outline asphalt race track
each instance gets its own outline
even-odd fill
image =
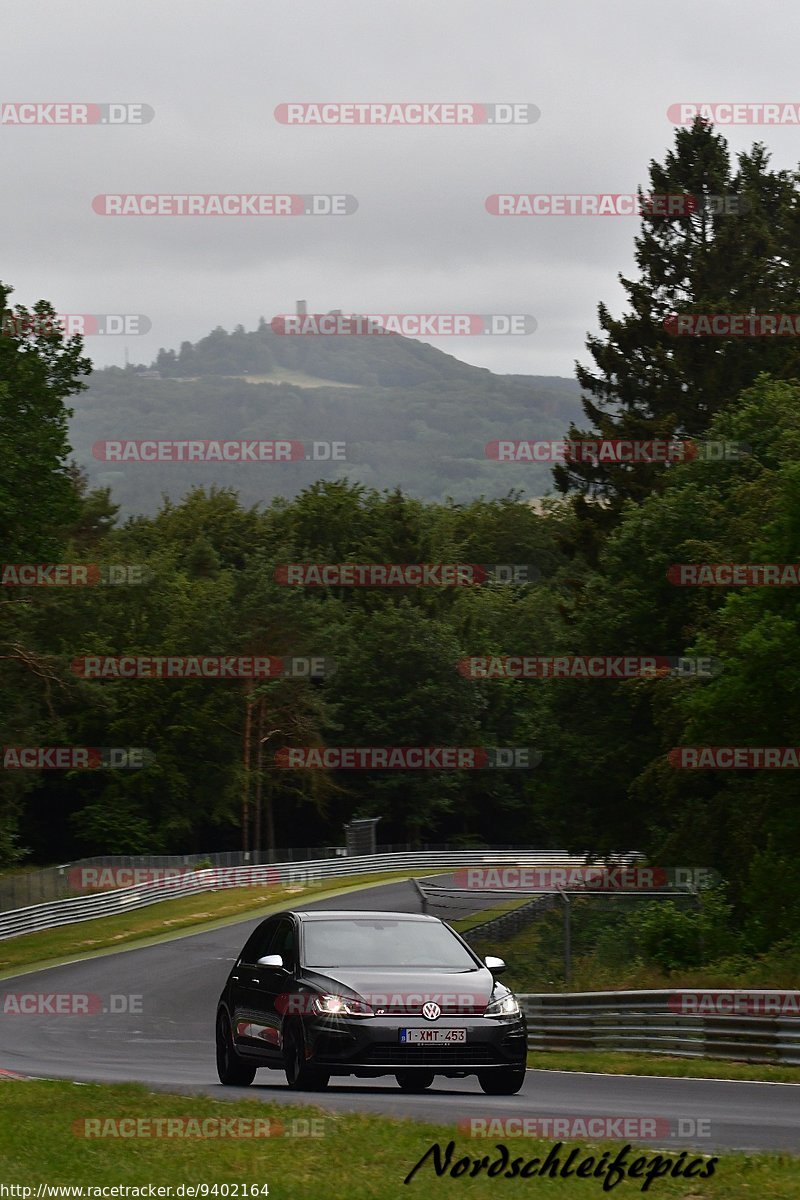
[[[318,1103],[328,1112],[360,1111],[408,1117],[455,1125],[471,1117],[650,1116],[671,1122],[672,1133],[658,1138],[652,1146],[708,1150],[785,1150],[800,1154],[800,1085],[791,1085],[583,1074],[529,1070],[523,1092],[510,1098],[484,1096],[476,1079],[436,1080],[427,1095],[402,1094],[391,1077],[373,1082],[335,1078],[324,1094],[290,1093],[281,1072],[260,1071],[252,1088],[222,1088],[215,1077],[213,1033],[216,1001],[231,964],[257,920],[250,920],[168,942],[34,972],[1,981],[3,995],[88,993],[99,998],[90,1013],[73,1015],[5,1013],[0,1021],[0,1068],[23,1075],[90,1081],[135,1081],[182,1093],[202,1092],[220,1099],[259,1098],[273,1102]],[[419,896],[410,882],[385,885],[297,907],[372,908],[420,911]],[[141,996],[140,1012],[113,1012],[131,996]]]

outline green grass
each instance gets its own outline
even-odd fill
[[[324,379],[309,375],[305,372],[284,368],[267,373],[228,376],[227,378],[232,378],[255,384],[267,383],[274,384],[289,384],[305,388],[321,388],[328,387],[357,389],[359,385]]]
[[[351,890],[435,872],[406,872],[388,872],[324,879],[321,885],[224,889],[217,892],[205,892],[174,900],[164,900],[144,909],[112,917],[104,917],[3,940],[0,944],[0,979],[21,969],[86,957],[127,946],[149,942],[231,923],[291,905],[301,899],[318,898],[341,891]]]
[[[545,1069],[620,1074],[724,1079],[769,1082],[800,1083],[800,1068],[788,1065],[735,1062],[710,1058],[694,1058],[621,1052],[557,1050],[546,1052],[531,1051],[528,1057],[529,1066]],[[560,937],[560,929],[545,928],[538,920],[522,931],[502,938],[479,935],[472,944],[479,954],[498,954],[508,963],[508,971],[502,980],[517,993],[567,991],[557,974],[558,964],[553,958],[552,945]],[[589,958],[575,960],[571,991],[596,990],[749,986],[744,980],[720,978],[714,969],[666,974],[640,966],[622,970],[606,967]],[[760,986],[787,986],[786,982],[765,982]]]
[[[588,919],[579,909],[573,912],[572,933],[572,971],[569,986],[565,983],[563,971],[563,918],[560,912],[544,914],[518,933],[503,936],[477,935],[475,945],[476,952],[498,954],[508,962],[509,972],[504,981],[517,992],[602,991],[625,990],[762,988],[795,989],[800,971],[800,946],[782,944],[759,956],[740,954],[695,966],[665,970],[653,963],[626,958],[627,948],[619,938],[614,943],[615,955],[597,943],[611,926],[618,910],[608,910],[606,930],[601,922],[587,924]]]
[[[222,1102],[199,1096],[176,1096],[133,1085],[79,1085],[55,1081],[6,1081],[0,1084],[0,1179],[4,1184],[127,1185],[268,1184],[270,1200],[391,1200],[403,1196],[487,1198],[542,1195],[555,1200],[587,1200],[605,1195],[598,1179],[514,1179],[436,1176],[429,1163],[420,1168],[406,1189],[402,1182],[431,1145],[456,1140],[454,1163],[460,1156],[496,1158],[498,1139],[471,1139],[454,1127],[357,1114],[334,1116],[319,1108],[291,1107],[251,1100]],[[800,1192],[800,1162],[789,1155],[722,1153],[711,1180],[659,1179],[644,1195],[671,1200],[795,1200]],[[149,1118],[272,1119],[280,1125],[269,1138],[102,1137],[88,1139],[73,1132],[86,1119]],[[552,1143],[512,1137],[504,1139],[512,1158],[545,1157]],[[567,1143],[596,1158],[606,1149],[615,1156],[622,1143],[583,1143]],[[642,1180],[627,1181],[613,1188],[614,1197],[642,1196]],[[286,1136],[294,1131],[323,1133],[321,1137]],[[652,1145],[637,1151],[650,1159],[658,1152]]]
[[[0,867],[0,879],[10,877],[37,873],[45,868],[35,865],[24,865],[13,864]]]
[[[461,919],[447,922],[463,935],[476,926],[504,915],[530,902],[530,896],[520,899],[508,900],[501,904]]]
[[[591,1051],[529,1051],[528,1065],[537,1069],[631,1075],[653,1075],[686,1078],[704,1078],[800,1084],[800,1066],[761,1064],[729,1061],[707,1058],[682,1058],[667,1056],[619,1052]]]
[[[331,388],[345,388],[358,391],[361,385],[326,379],[310,375],[302,371],[285,368],[277,368],[269,372],[229,375],[209,377],[215,379],[235,379],[256,385],[265,383],[274,385],[287,384],[308,389]],[[166,382],[188,383],[205,382],[208,377],[176,377]]]

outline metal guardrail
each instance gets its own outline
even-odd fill
[[[108,855],[89,857],[60,865],[33,870],[22,870],[0,875],[0,912],[75,896],[75,889],[70,886],[70,875],[76,869],[86,867],[148,869],[229,867],[263,865],[271,861],[277,863],[346,857],[346,846],[321,846],[317,847],[284,848],[272,852],[272,858],[267,852],[217,851],[176,855]],[[384,853],[409,851],[414,848],[410,844],[377,846],[376,852]],[[424,844],[417,849],[449,849],[446,845],[429,846]]]
[[[534,895],[534,900],[498,916],[461,930],[462,935],[468,940],[476,934],[515,935],[560,904],[563,915],[563,951],[565,984],[570,986],[572,970],[572,939],[571,930],[573,901],[600,896],[604,900],[632,899],[646,901],[687,897],[697,902],[698,891],[696,887],[678,882],[673,887],[661,888],[607,890],[584,885],[537,888],[497,887],[495,895]],[[423,905],[423,911],[427,912],[432,903],[440,912],[448,907],[447,898],[476,894],[474,889],[435,885],[417,884]],[[613,855],[614,866],[632,865],[642,857],[635,854]]]
[[[525,929],[538,919],[558,906],[562,906],[564,931],[563,947],[564,957],[564,978],[568,987],[571,980],[571,912],[573,899],[601,894],[605,899],[611,896],[635,895],[641,899],[677,895],[677,891],[649,890],[640,893],[595,891],[589,886],[569,887],[553,887],[546,888],[518,888],[514,886],[492,888],[496,895],[532,895],[534,899],[507,912],[461,930],[462,935],[469,941],[477,934],[483,936],[512,936]],[[457,896],[476,895],[475,889],[423,884],[417,884],[423,905],[423,911],[428,912],[432,903],[440,912],[448,907],[447,900]],[[631,866],[642,858],[635,853],[611,856],[608,866]],[[572,867],[575,863],[561,862],[559,866]],[[550,869],[555,865],[551,860]]]
[[[70,886],[70,872],[77,868],[92,866],[141,869],[235,867],[336,859],[347,856],[346,846],[335,846],[279,848],[270,854],[265,851],[219,851],[166,855],[109,855],[89,857],[56,866],[32,870],[13,871],[0,875],[0,912],[72,897],[76,890]],[[414,844],[379,844],[374,851],[381,854],[438,851],[455,851],[462,848],[448,843]],[[494,846],[485,849],[531,853],[529,849],[513,846]],[[547,854],[534,851],[538,856],[546,858]]]
[[[535,854],[537,862],[555,866],[582,865],[583,859],[558,851],[480,850],[418,851],[332,858],[257,866],[216,867],[198,870],[187,869],[184,874],[105,892],[79,896],[0,913],[0,940],[29,933],[106,916],[120,915],[165,900],[233,887],[307,883],[334,877],[390,871],[444,869],[491,863],[519,864],[520,856]]]
[[[530,1050],[603,1050],[800,1065],[800,993],[792,994],[798,999],[797,1016],[784,1013],[786,993],[764,989],[702,990],[714,1012],[681,1012],[680,996],[696,997],[699,991],[663,989],[648,991],[521,994],[519,998],[528,1020],[528,1042]],[[233,887],[301,883],[341,876],[392,871],[439,869],[501,861],[517,864],[521,851],[504,852],[479,850],[394,853],[249,867],[209,868],[138,886],[44,904],[0,914],[0,940],[32,932],[136,910],[169,899]],[[560,852],[535,852],[538,860],[560,865],[580,862]]]
[[[755,1062],[800,1065],[800,994],[757,989],[682,989],[671,990],[527,994],[518,996],[527,1018],[529,1050],[576,1050],[621,1051],[692,1058],[704,1057]],[[716,1011],[681,1012],[681,997],[703,997],[703,1007]],[[794,1005],[782,1003],[788,995],[798,1000],[797,1015],[790,1015]]]

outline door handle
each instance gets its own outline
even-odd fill
[[[260,982],[259,978],[251,977],[251,982],[255,984],[259,984]]]

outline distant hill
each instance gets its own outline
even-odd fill
[[[277,495],[292,496],[316,479],[348,477],[379,489],[399,486],[421,499],[465,501],[481,494],[496,498],[517,487],[533,498],[551,489],[548,465],[504,464],[484,458],[485,444],[499,438],[558,439],[580,412],[578,383],[558,376],[499,375],[465,363],[422,342],[398,336],[368,337],[280,336],[263,319],[255,331],[217,329],[194,345],[184,342],[179,352],[162,350],[150,368],[106,368],[91,375],[88,391],[75,398],[71,435],[76,459],[88,472],[91,486],[110,486],[124,514],[153,512],[164,493],[177,500],[194,484],[236,487],[246,503],[268,502]],[[269,463],[111,463],[93,457],[92,446],[103,440],[150,439],[281,439],[346,442],[348,461]]]

